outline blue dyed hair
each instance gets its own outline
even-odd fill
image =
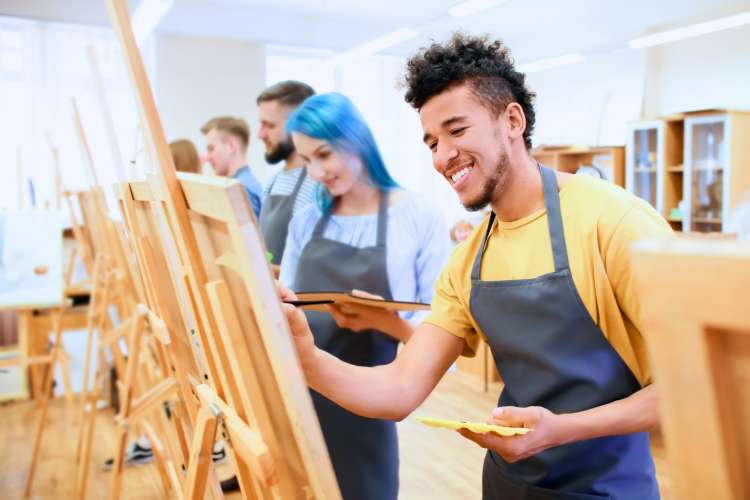
[[[362,115],[349,98],[336,92],[311,96],[302,103],[288,119],[286,129],[289,134],[296,132],[317,139],[325,141],[336,151],[343,151],[356,156],[362,161],[366,171],[374,186],[381,190],[388,190],[399,186],[387,170],[373,135]],[[325,213],[331,209],[333,201],[329,191],[320,183],[316,195],[319,208]]]

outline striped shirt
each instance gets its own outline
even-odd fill
[[[282,167],[273,173],[269,181],[263,191],[264,200],[270,195],[283,195],[288,196],[293,192],[303,168],[295,168],[287,171]],[[318,184],[308,175],[304,180],[294,204],[293,211],[293,216],[297,214],[309,204],[314,202],[316,188]]]

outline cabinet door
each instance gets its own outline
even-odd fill
[[[643,126],[642,128],[636,128],[631,131],[628,165],[629,166],[628,187],[635,195],[640,197],[659,210],[658,182],[659,142],[661,134],[658,127]]]
[[[707,232],[717,232],[722,230],[722,216],[725,204],[724,183],[726,152],[726,120],[722,117],[707,117],[686,121],[687,136],[686,149],[689,175],[685,176],[690,226],[690,231]]]

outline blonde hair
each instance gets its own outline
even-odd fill
[[[242,146],[246,149],[249,143],[250,131],[248,124],[245,119],[227,116],[217,117],[210,120],[200,129],[203,134],[208,134],[211,130],[215,130],[223,132],[233,136],[239,139]]]
[[[178,171],[193,173],[201,173],[201,165],[197,149],[191,141],[186,139],[181,139],[171,142],[169,145],[175,166]]]

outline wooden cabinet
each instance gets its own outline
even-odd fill
[[[657,192],[663,184],[662,176],[664,171],[663,163],[664,137],[664,125],[662,121],[640,122],[630,130],[627,146],[626,169],[626,188],[661,211],[661,204],[663,196],[659,196]]]
[[[669,221],[674,230],[682,230],[683,216],[680,203],[683,198],[684,170],[683,162],[684,122],[682,116],[667,119],[636,122],[630,125],[627,144],[626,163],[626,188],[652,205]]]
[[[564,172],[575,173],[584,166],[591,172],[616,184],[624,187],[625,159],[625,148],[621,146],[605,146],[599,147],[577,146],[567,146],[553,147],[549,146],[532,149],[531,154],[534,159],[545,166]]]
[[[684,215],[686,230],[704,232],[721,231],[726,227],[733,209],[750,194],[750,145],[747,140],[750,129],[750,113],[727,112],[711,114],[702,114],[685,117],[685,163],[684,190],[687,210]]]
[[[744,139],[750,134],[750,113],[717,111],[706,111],[676,115],[658,120],[636,122],[630,125],[626,157],[626,188],[651,204],[659,211],[676,231],[697,232],[719,232],[724,230],[734,208],[750,194],[750,147]]]

